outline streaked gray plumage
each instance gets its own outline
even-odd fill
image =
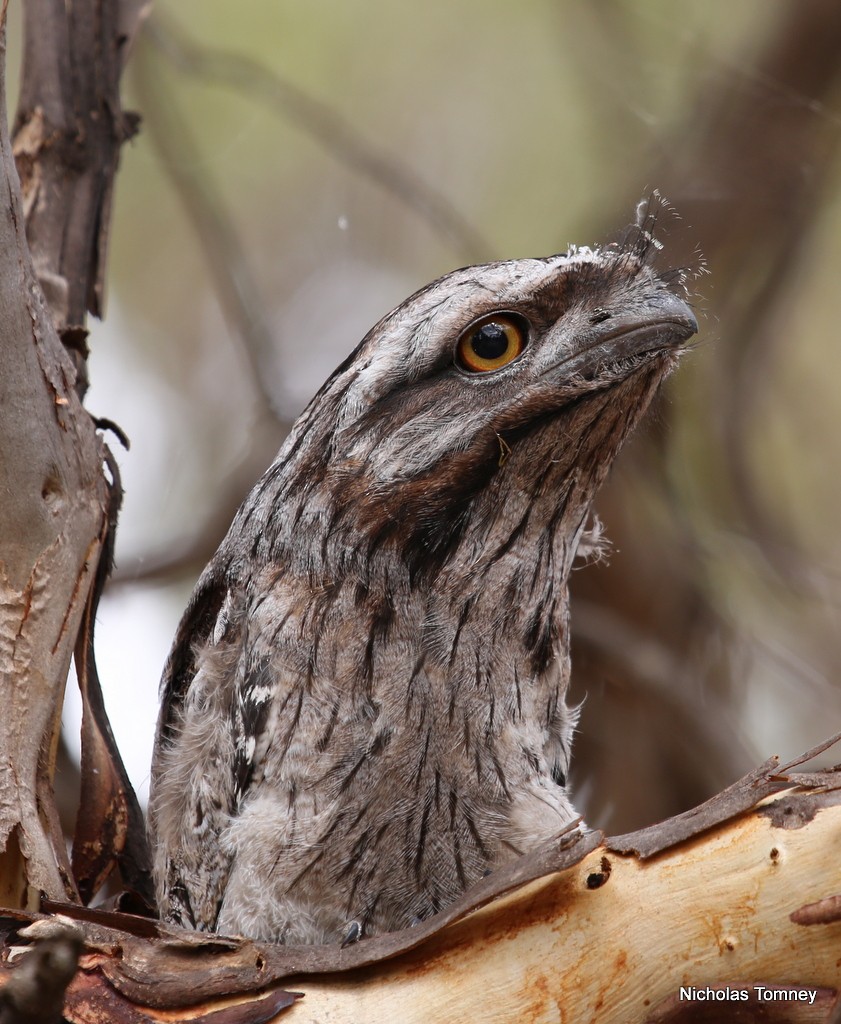
[[[576,711],[564,703],[569,678],[567,578],[597,490],[619,448],[696,327],[678,271],[658,272],[653,265],[656,246],[645,225],[636,227],[617,245],[457,270],[418,292],[379,322],[309,403],[274,462],[243,503],[227,536],[198,583],[165,669],[150,810],[161,914],[187,926],[289,942],[330,942],[405,927],[438,911],[491,869],[548,840],[575,817],[565,786]],[[523,351],[500,368],[469,370],[462,359],[464,343],[493,360],[511,324],[526,332]],[[480,339],[475,321],[491,316]]]

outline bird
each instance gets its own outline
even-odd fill
[[[570,749],[579,711],[567,703],[570,668],[569,572],[593,528],[592,501],[619,449],[697,330],[684,268],[660,267],[662,243],[654,235],[655,213],[646,208],[616,241],[544,258],[514,259],[454,270],[418,291],[380,320],[320,388],[236,514],[228,533],[198,581],[166,662],[153,760],[149,820],[159,911],[164,919],[183,927],[287,944],[342,944],[412,926],[441,911],[481,878],[543,844],[577,819],[568,787]]]

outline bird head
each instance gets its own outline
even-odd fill
[[[254,544],[271,558],[299,558],[300,568],[328,577],[351,566],[364,573],[376,551],[387,547],[416,573],[446,573],[457,561],[459,573],[478,577],[501,549],[533,547],[539,535],[554,534],[562,548],[556,570],[566,575],[593,497],[623,441],[698,327],[687,301],[684,271],[657,267],[659,245],[645,221],[629,230],[621,241],[597,249],[575,248],[549,258],[512,260],[459,269],[424,287],[382,319],[318,392],[251,499],[259,530]],[[308,530],[317,540],[304,551],[300,542]]]

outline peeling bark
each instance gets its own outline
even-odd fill
[[[81,401],[85,388],[84,320],[86,309],[101,310],[102,263],[116,154],[127,133],[126,120],[108,94],[98,92],[104,73],[108,89],[115,90],[128,35],[118,24],[128,10],[138,17],[138,4],[88,0],[66,7],[62,0],[35,0],[27,5],[26,60],[16,147],[25,184],[24,202],[6,122],[5,67],[0,68],[0,402],[0,717],[0,890],[8,906],[35,907],[41,893],[58,899],[78,899],[54,800],[52,786],[65,681],[109,529],[109,485],[103,470],[108,453]],[[108,61],[98,47],[97,28],[110,30],[119,53]],[[5,0],[2,6],[2,55],[5,59]],[[101,149],[111,154],[103,163]]]
[[[297,1024],[455,1021],[512,1022],[597,1021],[601,1024],[686,1024],[703,1021],[826,1022],[841,988],[837,916],[841,874],[836,853],[841,817],[841,784],[837,771],[784,777],[769,763],[706,804],[691,828],[670,821],[619,841],[573,831],[482,881],[447,911],[411,929],[341,947],[288,947],[183,930],[129,915],[47,904],[44,911],[67,913],[85,939],[80,971],[68,989],[64,1013],[75,1024],[161,1020],[232,1024],[292,1020]],[[18,913],[0,923],[0,988],[13,973],[6,965],[8,953],[21,941],[19,927],[39,915]],[[631,850],[644,843],[658,848],[645,856],[615,852],[620,845]],[[732,795],[757,790],[765,795],[751,806]],[[691,998],[691,991],[721,990],[726,999]],[[790,993],[806,992],[801,1002]]]
[[[0,708],[0,752],[0,877],[15,906],[37,906],[38,890],[70,899],[76,895],[56,814],[51,804],[50,784],[63,695],[70,659],[99,553],[104,520],[105,482],[101,473],[102,445],[76,394],[76,371],[57,335],[30,259],[16,171],[4,122],[0,142],[0,307],[0,349],[3,365],[0,374],[0,539]],[[0,112],[5,111],[5,90],[0,95]]]

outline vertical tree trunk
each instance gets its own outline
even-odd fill
[[[126,48],[140,5],[112,0],[82,0],[67,7],[62,0],[31,0],[24,7],[26,26],[24,74],[15,149],[25,186],[23,199],[5,117],[5,20],[7,0],[3,0],[0,81],[0,376],[0,788],[0,906],[34,907],[41,892],[55,899],[78,899],[54,802],[52,784],[65,681],[109,527],[110,485],[103,470],[108,452],[81,402],[86,386],[85,312],[101,312],[103,257],[119,146],[135,125],[120,112],[117,86]],[[108,747],[109,731],[96,720],[87,730]],[[116,809],[125,817],[125,803]]]

